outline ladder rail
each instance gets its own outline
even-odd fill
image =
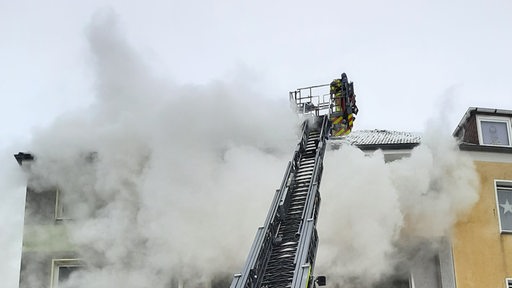
[[[300,233],[300,239],[294,261],[295,265],[295,271],[291,287],[294,288],[302,288],[307,287],[311,273],[313,272],[315,256],[318,245],[318,235],[315,227],[318,214],[317,214],[320,203],[320,197],[319,188],[321,177],[323,170],[323,158],[325,151],[326,138],[325,136],[329,128],[328,118],[324,116],[322,122],[318,146],[315,157],[315,166],[310,185],[306,202],[306,206],[303,211],[302,220],[298,233]],[[305,278],[305,270],[307,270],[307,277]]]

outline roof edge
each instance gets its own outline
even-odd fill
[[[460,143],[458,148],[462,151],[473,151],[484,152],[503,153],[512,154],[512,147],[504,147],[494,146],[480,145],[465,143]]]
[[[469,107],[467,111],[465,113],[454,131],[452,135],[456,137],[457,134],[467,121],[473,114],[490,115],[507,116],[512,117],[512,110],[502,109],[493,108],[475,107]]]
[[[19,152],[18,154],[14,154],[14,156],[16,160],[20,166],[26,161],[32,161],[34,160],[34,156],[33,155],[29,153]]]

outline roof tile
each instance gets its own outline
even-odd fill
[[[360,130],[351,132],[349,135],[341,138],[333,138],[332,141],[339,141],[359,146],[366,145],[375,145],[398,144],[419,144],[421,140],[420,134],[411,132],[394,131],[386,130],[381,130],[375,129],[373,130]]]

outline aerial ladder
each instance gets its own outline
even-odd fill
[[[319,190],[323,169],[323,160],[328,138],[337,137],[350,133],[351,124],[348,117],[354,112],[355,98],[352,85],[343,73],[341,78],[336,80],[329,84],[300,88],[290,93],[290,100],[297,112],[310,116],[301,125],[301,137],[294,152],[292,159],[287,166],[280,188],[276,190],[272,203],[263,226],[258,228],[256,235],[245,264],[241,273],[234,275],[230,288],[305,288],[325,285],[325,276],[313,277],[314,267],[319,238],[316,227],[321,196]]]

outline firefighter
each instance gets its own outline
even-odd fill
[[[343,111],[342,104],[342,83],[341,79],[335,79],[331,82],[330,87],[330,91],[331,97],[334,101],[334,112],[339,112]]]
[[[347,77],[345,73],[343,73],[340,79],[336,79],[331,82],[330,87],[330,91],[331,97],[334,101],[334,108],[333,112],[341,112],[344,114],[348,114],[352,113],[357,114],[358,110],[356,103],[353,86],[353,83],[349,83]]]
[[[343,116],[341,124],[346,127],[340,130],[347,131],[342,134],[347,134],[351,131],[353,124],[354,119],[353,114],[358,114],[358,109],[356,103],[354,91],[352,82],[349,83],[347,77],[345,73],[343,73],[340,79],[336,79],[332,81],[330,85],[330,89],[331,99],[333,100],[334,104],[333,114],[337,114]]]

